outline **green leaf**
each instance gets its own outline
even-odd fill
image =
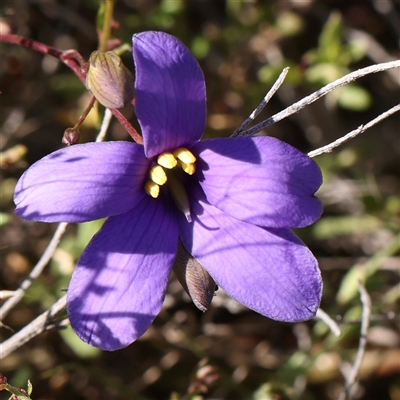
[[[210,49],[210,44],[208,40],[203,36],[196,36],[192,42],[191,47],[192,52],[197,59],[201,59],[205,58],[208,54]]]
[[[1,227],[9,223],[11,219],[11,218],[10,214],[6,213],[0,212],[0,227]]]
[[[301,74],[296,66],[292,63],[290,61],[284,60],[281,64],[277,65],[273,65],[267,64],[260,68],[258,72],[258,80],[261,82],[272,85],[277,79],[285,67],[289,67],[290,68],[283,85],[290,84],[294,85],[300,83],[301,79]]]
[[[342,15],[338,12],[332,12],[319,38],[319,45],[321,54],[326,61],[330,61],[335,62],[339,56],[341,52],[342,44]]]
[[[304,27],[304,21],[300,15],[289,11],[284,11],[279,14],[276,22],[275,27],[282,37],[286,37],[295,35],[302,31]]]
[[[28,380],[27,385],[27,392],[30,397],[31,395],[33,390],[33,386],[30,380]]]
[[[103,29],[105,16],[105,11],[106,7],[105,6],[105,2],[102,1],[100,4],[97,15],[96,20],[96,29],[98,33],[101,33]]]
[[[76,240],[76,254],[80,256],[80,255],[94,235],[101,227],[105,220],[101,218],[100,220],[96,220],[84,223],[79,224],[78,229]]]
[[[161,3],[160,7],[160,11],[169,14],[176,14],[182,11],[183,7],[183,1],[181,0],[165,0]]]
[[[363,111],[369,108],[372,102],[372,99],[369,93],[364,89],[360,87],[353,84],[350,84],[344,87],[343,87],[338,97],[337,101],[340,106],[346,109],[357,111]]]
[[[393,255],[400,250],[400,234],[392,239],[387,245],[373,256],[364,264],[357,264],[351,268],[349,272],[345,275],[342,281],[336,297],[338,304],[346,304],[356,296],[358,292],[358,281],[364,282],[375,274],[378,270],[382,260]]]
[[[366,215],[362,216],[352,216],[330,217],[323,218],[315,223],[312,230],[315,237],[319,239],[327,239],[339,236],[348,235],[359,233],[363,233],[372,232],[382,227],[384,223],[379,219],[370,215]]]
[[[316,83],[327,84],[335,80],[348,73],[348,70],[333,63],[327,62],[322,62],[315,65],[309,67],[305,72],[305,76],[306,80],[312,83]]]
[[[98,357],[101,353],[101,350],[95,347],[90,346],[82,341],[74,332],[70,326],[65,329],[59,332],[61,336],[65,342],[74,352],[79,358],[84,358],[86,359]]]

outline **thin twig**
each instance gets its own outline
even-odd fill
[[[282,84],[286,76],[289,71],[289,67],[286,67],[281,73],[276,81],[269,91],[258,106],[242,124],[230,137],[236,137],[241,135],[241,134],[250,123],[254,121],[254,120],[268,103],[272,97],[277,91]]]
[[[0,359],[6,356],[48,328],[50,318],[66,309],[66,296],[63,296],[47,311],[30,323],[17,333],[0,345]],[[64,231],[68,223],[60,223],[47,248],[29,276],[15,292],[15,295],[5,302],[0,310],[1,321],[5,316],[22,298],[26,290],[32,283],[34,279],[38,277],[53,255]],[[100,131],[96,138],[96,142],[103,141],[111,120],[111,111],[107,109],[103,119]]]
[[[312,151],[307,154],[311,157],[314,157],[326,153],[330,153],[335,148],[364,132],[368,129],[400,110],[400,103],[380,115],[366,124],[361,126],[342,137],[329,144],[318,149]]]
[[[335,89],[345,85],[367,75],[384,71],[394,68],[400,68],[400,60],[384,63],[383,63],[367,67],[348,74],[341,78],[325,86],[317,91],[288,107],[284,110],[267,119],[248,130],[242,132],[239,136],[251,136],[261,131],[267,127],[299,111],[327,94]]]
[[[0,360],[4,358],[36,336],[41,333],[48,329],[49,325],[53,324],[55,316],[61,312],[65,311],[66,307],[66,295],[65,295],[57,301],[50,309],[46,311],[10,338],[2,343],[0,346]]]
[[[126,130],[130,135],[135,142],[139,144],[143,144],[143,138],[129,122],[125,117],[119,110],[115,109],[110,109],[113,114],[118,120],[120,123]]]
[[[31,285],[34,281],[42,272],[45,267],[51,259],[65,231],[68,224],[63,222],[58,225],[56,230],[50,242],[42,256],[37,263],[29,275],[22,283],[19,288],[15,291],[13,296],[6,301],[0,309],[0,320],[3,321],[5,317],[11,309],[17,305],[24,295],[26,291]]]
[[[6,300],[14,296],[15,295],[15,291],[5,290],[1,290],[0,293],[0,300]]]
[[[342,334],[340,328],[336,322],[326,313],[321,309],[319,307],[316,314],[316,318],[319,319],[325,323],[333,334],[338,337]]]
[[[344,32],[346,39],[350,42],[355,42],[362,45],[365,48],[366,54],[375,64],[392,61],[396,61],[396,58],[392,57],[380,43],[370,34],[366,32],[357,29],[351,28],[346,28]],[[390,77],[396,84],[400,86],[400,74],[396,71],[392,70],[388,70],[387,73]]]
[[[354,388],[357,382],[357,378],[365,353],[367,341],[367,335],[370,322],[371,308],[371,302],[370,297],[363,284],[360,280],[359,285],[360,298],[362,305],[362,317],[361,324],[360,339],[356,357],[354,362],[349,370],[344,366],[342,372],[345,378],[345,387],[343,392],[339,399],[342,400],[351,400]]]
[[[86,78],[81,68],[83,59],[81,55],[75,50],[68,50],[64,52],[40,42],[18,35],[10,34],[0,34],[0,42],[15,44],[26,47],[43,54],[52,56],[56,58],[62,62],[66,65],[78,76],[80,80],[84,83]]]
[[[111,119],[113,114],[112,114],[111,110],[110,110],[106,108],[105,111],[100,129],[95,141],[97,142],[101,142],[104,141],[106,134],[110,125]]]
[[[400,321],[400,315],[397,315],[395,312],[391,311],[385,314],[381,314],[371,315],[369,319],[371,323],[372,322],[393,321]],[[354,319],[343,318],[342,316],[338,315],[335,318],[337,323],[341,325],[344,325],[349,324],[347,325],[359,324],[362,322],[362,318]]]

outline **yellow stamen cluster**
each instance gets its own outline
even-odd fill
[[[146,182],[144,187],[147,194],[154,198],[158,198],[160,191],[160,186],[164,185],[167,181],[167,175],[164,169],[173,169],[177,167],[181,168],[186,174],[193,175],[195,171],[195,164],[196,158],[187,148],[178,148],[172,153],[166,152],[159,155],[157,159],[157,164],[151,167],[149,173],[149,178]]]

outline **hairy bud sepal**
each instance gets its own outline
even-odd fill
[[[121,108],[127,106],[132,100],[134,96],[134,88],[133,77],[130,71],[124,66],[120,57],[112,51],[106,52],[95,51],[91,55],[89,61],[89,67],[86,80],[86,86],[100,103],[107,108]]]

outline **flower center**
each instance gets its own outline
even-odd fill
[[[157,163],[150,168],[149,173],[149,178],[146,182],[144,188],[147,194],[154,198],[158,198],[160,191],[160,186],[164,185],[168,182],[169,191],[178,209],[184,213],[188,221],[191,222],[190,209],[188,197],[184,186],[179,178],[179,170],[189,175],[193,175],[195,171],[195,164],[196,158],[188,149],[181,147],[171,153],[167,152],[160,154],[157,159]]]

